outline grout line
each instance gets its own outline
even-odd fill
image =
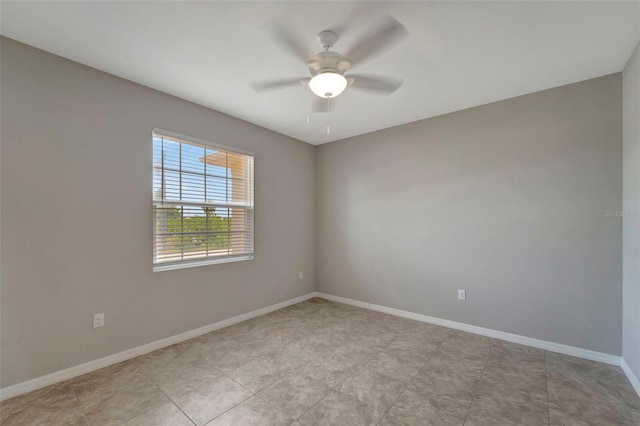
[[[195,425],[197,426],[197,423],[169,396],[163,389],[156,385],[158,388],[169,400],[180,412],[182,412],[185,417],[191,422]]]
[[[188,420],[196,426],[197,424],[175,401],[156,383],[154,379],[144,372],[144,371],[140,369],[136,361],[132,361],[136,366],[137,371],[145,377],[159,389],[179,411],[183,413]],[[152,410],[150,410],[140,415],[146,414]],[[130,419],[131,420],[134,418]]]
[[[132,360],[131,362],[135,365],[136,369],[135,371],[140,374],[146,379],[168,398],[171,403],[180,411],[186,416],[189,421],[196,425],[196,424],[173,400],[161,387],[157,385],[153,378],[140,369],[136,361]],[[89,426],[91,424],[86,417],[86,414],[84,413],[84,409],[77,396],[72,385],[71,388],[78,403],[82,411],[86,421]],[[130,421],[138,417],[147,414],[154,409],[149,409],[151,410],[146,411],[131,418],[125,421]],[[111,380],[110,378],[107,382]],[[118,392],[117,390],[113,392]]]
[[[275,406],[272,402],[268,400],[264,397],[256,393],[254,396],[264,402],[289,419],[291,419],[291,424],[295,423],[297,419],[294,419],[289,416],[282,411],[279,407]],[[291,374],[289,373],[288,373],[286,374]]]
[[[469,405],[467,413],[463,426],[466,424],[469,418],[470,412],[471,414],[471,409],[477,397],[480,387],[482,383],[483,376],[489,360],[487,359],[481,373],[474,395],[470,404]],[[496,344],[498,340],[491,338],[492,343],[490,349],[490,357],[493,348]]]
[[[252,394],[248,397],[221,413],[217,416],[211,419],[202,426],[204,426],[212,422],[234,408],[243,403],[254,396],[262,400],[257,394],[257,392],[255,392],[233,378],[228,374],[224,371],[218,368],[218,371],[220,371],[224,377],[228,378],[228,379],[237,384]],[[241,367],[247,364],[246,363],[234,369],[230,371],[236,370],[236,369]],[[258,358],[253,358],[256,359]]]
[[[379,351],[375,352],[372,356],[368,358],[353,371],[347,378],[333,386],[323,397],[297,417],[294,422],[303,417],[304,415],[315,407],[334,391],[338,392],[337,389],[338,387],[349,380],[353,375],[367,364],[371,360],[381,353],[389,346],[398,339],[397,334],[399,333],[393,332],[396,334],[396,338],[392,340],[386,345],[382,347]]]
[[[244,399],[231,407],[203,424],[203,426],[209,424],[218,418],[222,416],[236,407],[240,405],[245,402],[252,397],[256,395],[254,394],[252,394],[252,395]]]
[[[381,350],[356,367],[352,373],[345,379],[341,381],[332,387],[329,386],[330,390],[324,396],[295,419],[296,421],[304,416],[304,415],[315,407],[334,391],[339,392],[337,388],[350,379],[357,372],[362,368],[364,368],[365,364],[379,353],[383,351]]]
[[[77,404],[82,414],[84,419],[85,419],[85,423],[89,426],[90,426],[90,424],[87,418],[81,403],[80,402],[74,389],[72,384],[70,384],[71,389]]]
[[[279,382],[284,379],[288,376],[292,374],[297,374],[298,369],[302,366],[303,362],[294,367],[290,367],[283,375],[274,382],[269,384],[254,392],[254,396],[262,401],[266,403],[285,416],[290,419],[292,419],[292,424],[296,422],[297,418],[293,418],[286,414],[278,407],[274,403],[263,396],[259,394],[259,392]],[[280,351],[281,353],[289,346],[302,340],[308,336],[296,340],[293,338],[283,345]],[[310,313],[314,312],[320,309],[320,308],[310,312]],[[316,327],[312,329],[314,330],[320,327]],[[234,382],[235,380],[230,377]],[[242,386],[239,382],[235,382],[241,385]],[[307,376],[306,374],[303,375]]]
[[[411,378],[403,389],[385,411],[377,422],[376,425],[380,424],[384,418],[395,404],[405,392],[421,371],[426,367],[433,357],[439,350],[442,345],[449,337],[452,331],[449,331],[443,339],[438,346],[433,352],[429,358],[418,370]]]
[[[549,391],[548,376],[547,363],[547,359],[548,351],[545,350],[544,354],[545,356],[545,378],[546,388],[547,400],[548,420],[548,424],[551,425],[550,418],[550,412]]]
[[[207,424],[211,422],[242,403],[246,401],[250,398],[254,396],[262,401],[263,401],[287,417],[290,418],[289,416],[285,414],[282,410],[266,399],[258,394],[259,391],[264,389],[283,379],[287,375],[300,366],[289,369],[281,378],[280,378],[274,382],[258,390],[258,392],[254,392],[222,370],[218,369],[223,375],[235,383],[239,385],[248,391],[253,395],[245,399],[240,403],[235,405],[206,423]],[[294,343],[294,337],[285,344],[278,348],[279,352],[283,352],[286,348],[288,346]],[[320,309],[320,307],[316,307],[318,308],[306,313],[312,313]],[[248,362],[230,371],[233,371],[245,365],[249,362]],[[252,361],[259,358],[259,356],[252,359]],[[292,421],[294,424],[297,418]],[[318,326],[313,329],[319,328]]]
[[[329,389],[325,395],[321,398],[314,404],[297,417],[293,419],[292,425],[294,423],[305,414],[328,396],[339,384],[344,383],[342,382],[338,384],[337,383],[334,387],[328,386],[327,386]],[[256,393],[255,396],[266,402],[270,405],[275,408],[279,411],[283,412],[271,402],[265,398],[261,396]],[[288,375],[289,374],[296,373],[298,370],[302,365],[293,368],[286,374]],[[314,310],[310,312],[313,312],[320,311],[323,307],[319,306]],[[316,330],[321,328],[321,326],[317,326],[312,328],[312,331]],[[276,383],[284,378],[286,375],[280,379],[273,383]],[[308,337],[314,333],[310,333]],[[305,374],[307,376],[311,378],[311,377]],[[344,319],[342,318],[337,318],[340,319]],[[348,380],[348,378],[344,380]],[[268,387],[267,385],[265,388]]]

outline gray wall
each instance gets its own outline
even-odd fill
[[[3,38],[1,47],[1,184],[2,222],[1,387],[10,385],[266,306],[314,291],[314,248],[314,147],[179,99]],[[256,157],[256,258],[251,261],[152,273],[151,130],[154,126],[254,152]],[[94,330],[91,326],[93,313],[106,312],[106,327]],[[305,271],[305,280],[298,280],[298,271]]]
[[[623,120],[624,150],[623,183],[624,211],[629,213],[623,217],[623,357],[634,372],[636,376],[640,378],[640,117],[640,43],[625,67],[623,75],[623,106],[624,116]]]
[[[317,191],[317,289],[321,292],[545,340],[617,355],[621,354],[622,270],[622,218],[605,216],[605,210],[619,210],[622,206],[622,119],[621,74],[616,74],[491,104],[320,146],[316,157]],[[458,287],[467,291],[467,302],[455,300]]]
[[[620,75],[608,76],[389,129],[316,148],[219,113],[3,38],[1,44],[1,276],[1,383],[4,387],[314,291],[317,259],[318,291],[613,354],[620,354],[622,321],[622,218],[603,214],[622,208],[622,87]],[[158,127],[256,152],[256,260],[156,273],[151,272],[151,127]],[[638,221],[625,220],[625,320],[624,358],[638,371],[638,251]],[[625,208],[639,208],[638,126],[625,125]],[[638,117],[638,50],[624,73],[625,107],[627,116]],[[93,313],[106,312],[106,327],[95,330],[90,327]],[[467,289],[467,302],[456,301],[456,288]],[[305,280],[298,280],[298,271],[305,271]]]

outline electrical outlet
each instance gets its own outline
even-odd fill
[[[299,278],[300,280],[304,279],[304,274],[303,272],[299,272]]]
[[[466,293],[464,289],[458,289],[458,300],[466,300]]]
[[[105,323],[105,315],[104,313],[100,313],[98,314],[94,314],[93,319],[93,328],[96,328],[103,327]]]

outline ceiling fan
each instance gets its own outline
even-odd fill
[[[311,77],[295,78],[255,82],[250,85],[256,92],[262,92],[290,87],[302,84],[307,86],[315,95],[311,112],[328,112],[334,108],[333,99],[339,95],[348,87],[383,95],[390,95],[403,84],[403,80],[391,77],[363,74],[351,74],[350,70],[375,56],[405,38],[409,34],[403,25],[391,16],[386,16],[374,25],[343,55],[331,49],[339,39],[337,32],[330,30],[321,31],[316,38],[324,50],[312,55],[294,34],[292,30],[282,22],[275,21],[268,27],[275,41],[295,57],[303,61],[308,67]]]

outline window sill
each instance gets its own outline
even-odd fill
[[[153,265],[153,272],[157,272],[180,269],[190,268],[209,265],[218,264],[237,262],[251,260],[255,259],[253,255],[245,255],[247,256],[230,257],[218,259],[213,259],[197,260],[186,262],[175,263],[157,264]]]

